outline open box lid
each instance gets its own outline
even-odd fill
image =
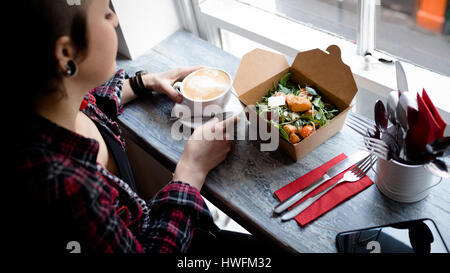
[[[327,48],[328,53],[319,49],[315,49],[298,53],[290,69],[286,59],[283,55],[256,48],[243,56],[237,73],[236,74],[233,85],[241,101],[248,105],[255,104],[268,92],[275,82],[279,80],[281,76],[290,70],[293,74],[293,78],[303,84],[307,84],[317,88],[328,98],[332,97],[334,101],[338,100],[349,105],[357,92],[357,87],[350,68],[342,62],[340,49],[337,45],[332,45]]]
[[[284,56],[279,54],[257,48],[249,52],[242,57],[241,62],[235,77],[233,84],[233,86],[239,97],[239,99],[247,105],[251,105],[255,103],[268,92],[274,81],[278,81],[279,77],[277,76],[282,72],[287,72],[289,68],[289,64]],[[259,88],[265,83],[267,83],[269,89]]]
[[[298,53],[291,67],[294,78],[302,82],[317,88],[322,92],[325,92],[327,97],[333,97],[333,99],[337,99],[349,105],[356,94],[358,90],[352,73],[350,67],[343,63],[341,57],[341,52],[339,47],[335,45],[332,45],[327,48],[328,53],[319,49],[315,49]]]

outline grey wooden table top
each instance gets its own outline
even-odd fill
[[[450,181],[446,180],[432,190],[430,195],[422,201],[411,204],[401,204],[387,198],[373,185],[352,198],[344,202],[306,226],[301,228],[295,221],[284,222],[272,216],[272,210],[278,202],[273,192],[343,152],[347,154],[357,150],[355,144],[360,137],[345,125],[341,131],[298,162],[294,162],[286,155],[280,151],[270,152],[261,152],[258,141],[241,140],[234,142],[232,150],[225,161],[208,174],[202,194],[254,235],[269,239],[285,250],[297,252],[336,252],[335,237],[338,232],[420,218],[430,218],[435,221],[447,244],[450,245]],[[169,118],[174,103],[166,96],[157,95],[150,99],[139,99],[128,104],[119,119],[124,130],[145,150],[166,166],[169,170],[173,171],[182,153],[186,141],[176,141],[171,136],[171,127],[174,121]],[[136,60],[118,60],[118,67],[132,74],[140,69],[146,69],[151,73],[161,72],[185,65],[204,65],[222,68],[234,76],[241,60],[184,31],[178,31]],[[369,176],[375,179],[372,172]]]

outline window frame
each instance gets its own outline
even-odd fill
[[[328,45],[335,44],[341,48],[343,61],[351,67],[357,85],[370,91],[382,97],[386,98],[389,92],[396,89],[395,65],[385,64],[378,61],[379,58],[390,60],[401,60],[408,78],[410,90],[419,91],[425,86],[428,93],[446,122],[450,124],[450,77],[435,72],[375,49],[375,11],[378,0],[361,0],[359,6],[360,10],[359,19],[359,25],[356,43],[344,39],[325,31],[316,29],[263,10],[235,1],[219,0],[179,0],[183,2],[188,2],[192,7],[192,17],[196,21],[199,36],[218,47],[223,49],[221,40],[220,29],[224,29],[273,49],[294,59],[297,52],[316,48],[325,50]],[[297,43],[284,38],[269,28],[263,29],[253,25],[239,16],[240,8],[250,18],[256,18],[278,24],[284,29],[288,28],[290,33],[301,33],[306,37],[316,37],[307,43]],[[370,52],[374,57],[363,56],[366,52]],[[420,79],[426,79],[425,83]]]

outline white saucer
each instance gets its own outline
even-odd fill
[[[227,95],[228,97],[227,101],[224,106],[222,111],[227,113],[227,117],[236,116],[240,115],[243,112],[244,108],[240,101],[235,93],[232,94],[233,90]],[[196,129],[196,128],[201,126],[205,123],[211,119],[207,118],[196,118],[192,119],[188,118],[190,119],[179,119],[180,122],[185,126],[189,128]],[[181,104],[175,103],[173,110],[172,108],[172,113],[181,112],[177,110],[182,107],[186,107],[186,105],[182,103]]]

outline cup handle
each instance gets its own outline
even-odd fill
[[[426,189],[422,190],[419,192],[413,194],[411,195],[416,196],[436,186],[441,183],[442,179],[443,180],[442,176],[439,181],[431,186],[427,187]],[[384,189],[388,191],[393,194],[397,195],[401,195],[406,196],[406,194],[396,191],[394,191],[390,189],[385,187]]]
[[[441,176],[440,179],[437,183],[435,183],[432,185],[423,190],[422,190],[419,192],[414,194],[416,195],[420,194],[438,185],[442,182],[443,178]],[[399,195],[404,195],[404,194],[397,192],[391,190],[386,188],[386,190],[394,194]],[[378,176],[380,175],[376,172],[375,168],[372,169],[377,177]]]
[[[173,86],[173,88],[181,94],[181,90],[182,82],[175,82]]]
[[[443,178],[441,177],[440,176],[440,180],[436,183],[430,186],[424,190],[418,193],[419,194],[420,194],[438,185],[442,182]]]

